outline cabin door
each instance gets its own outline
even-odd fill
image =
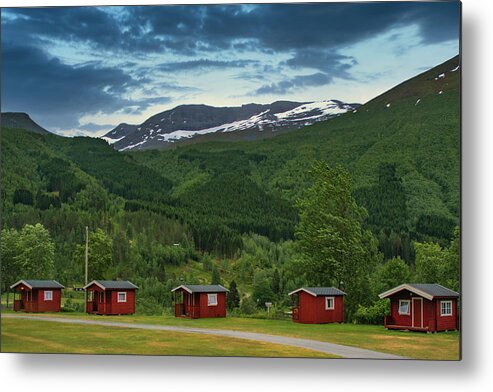
[[[412,301],[413,308],[413,312],[412,316],[413,318],[413,322],[412,326],[414,327],[418,327],[422,328],[422,326],[423,302],[422,298],[413,298]]]

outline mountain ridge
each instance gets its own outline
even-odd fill
[[[24,129],[30,131],[34,133],[43,134],[53,134],[42,127],[31,118],[28,113],[22,112],[1,112],[0,122],[2,127],[17,129]]]
[[[253,139],[264,137],[273,132],[285,132],[321,121],[357,108],[359,104],[349,104],[335,99],[318,102],[306,102],[276,101],[270,104],[260,104],[250,103],[239,106],[225,107],[216,107],[203,104],[185,105],[180,105],[172,109],[154,115],[139,125],[121,124],[101,137],[119,151],[165,148],[178,142],[191,140],[208,134],[237,132],[241,140]]]

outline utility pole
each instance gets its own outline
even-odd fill
[[[85,229],[85,286],[84,284],[85,287],[88,283],[88,226],[86,226]],[[85,294],[85,308],[87,305],[87,290],[84,290]]]

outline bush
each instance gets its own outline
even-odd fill
[[[257,319],[274,319],[281,320],[290,318],[292,317],[284,312],[283,308],[279,308],[273,305],[268,313],[265,307],[262,309],[257,308],[256,304],[251,297],[246,297],[241,301],[240,308],[229,311],[228,315],[232,317],[259,318]]]
[[[256,310],[256,304],[251,297],[246,297],[241,300],[239,311],[240,315],[249,315],[253,314]]]
[[[83,303],[75,302],[73,302],[71,298],[68,298],[61,309],[62,312],[79,312],[83,313],[85,311]]]
[[[366,307],[360,305],[355,313],[354,312],[353,318],[354,322],[358,324],[383,324],[384,316],[389,314],[389,304],[388,300],[380,300],[371,305]]]
[[[164,304],[159,302],[157,299],[150,296],[143,297],[139,296],[136,302],[136,313],[142,315],[163,315],[166,311]]]

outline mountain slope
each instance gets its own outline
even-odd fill
[[[273,138],[248,142],[209,142],[180,147],[174,150],[132,153],[136,160],[164,174],[173,181],[177,202],[203,188],[217,175],[230,172],[249,177],[270,193],[279,195],[293,204],[310,183],[309,171],[314,159],[323,160],[331,165],[340,164],[349,169],[354,178],[358,203],[366,207],[372,220],[379,221],[376,217],[385,206],[377,205],[381,201],[372,199],[374,187],[378,185],[380,172],[387,164],[395,167],[396,175],[403,184],[406,210],[398,217],[405,222],[388,222],[383,236],[396,244],[411,239],[444,241],[452,236],[451,231],[459,221],[460,141],[460,76],[459,59],[456,57],[395,87],[354,111]],[[407,240],[397,237],[391,240],[393,230],[400,230],[403,226]],[[243,163],[242,154],[257,158]],[[223,208],[233,208],[228,203]],[[437,228],[443,225],[443,233]],[[442,225],[432,222],[447,222]],[[221,192],[229,192],[225,187]]]
[[[139,150],[155,148],[165,148],[175,143],[200,138],[205,135],[231,133],[235,133],[237,139],[250,139],[254,136],[261,137],[269,133],[293,130],[355,109],[358,104],[347,104],[335,100],[327,101],[306,103],[283,101],[278,101],[268,105],[249,104],[238,107],[215,107],[204,105],[183,105],[153,116],[138,126],[122,124],[106,134],[102,138],[119,150]]]
[[[1,114],[0,122],[2,127],[10,128],[15,129],[22,129],[27,130],[31,132],[42,134],[46,134],[51,133],[43,128],[30,118],[30,117],[27,113],[17,112],[5,112]]]
[[[419,99],[423,97],[436,94],[440,95],[452,91],[457,91],[460,87],[460,73],[459,56],[455,56],[449,60],[408,80],[400,84],[367,102],[364,106],[366,108],[371,108],[381,104],[387,105],[392,102],[396,102],[412,98]]]
[[[115,128],[100,138],[111,144],[115,143],[136,131],[137,131],[138,126],[125,123],[121,123]]]

